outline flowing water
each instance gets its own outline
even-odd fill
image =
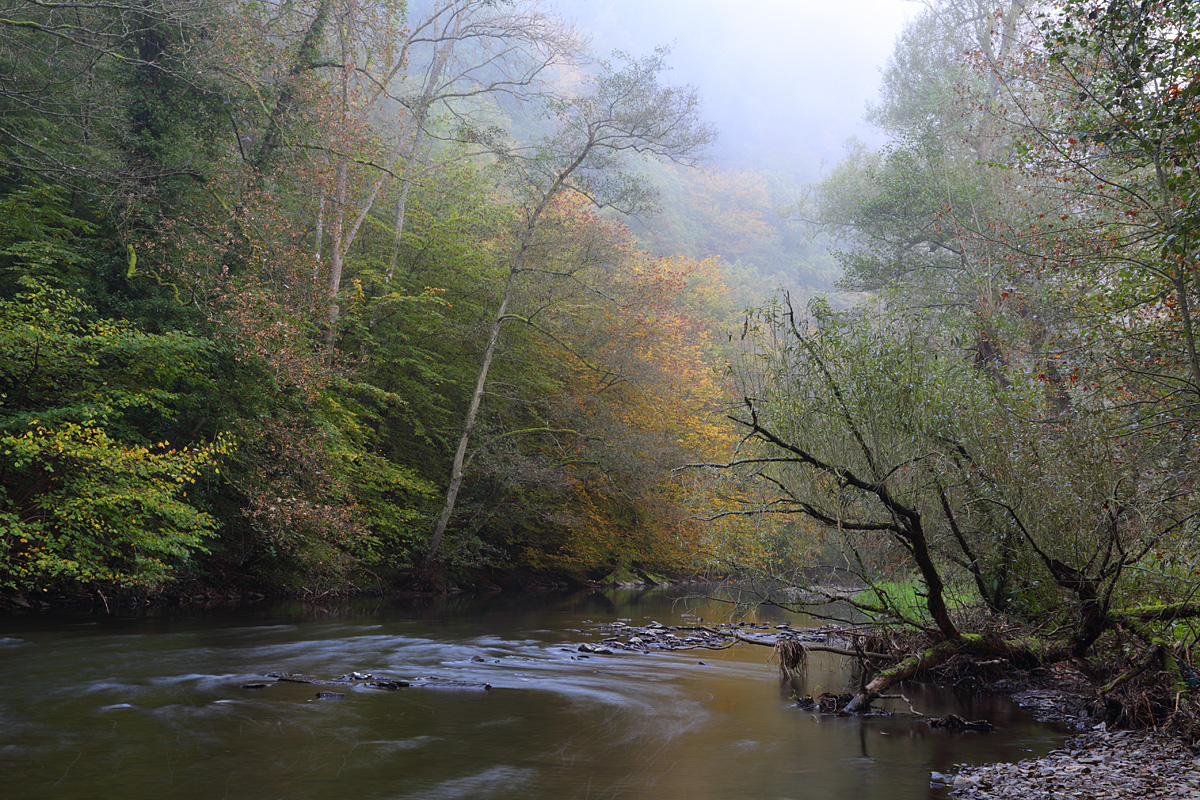
[[[111,800],[301,798],[410,799],[541,798],[895,800],[944,797],[945,790],[930,787],[930,772],[954,765],[1040,755],[1061,743],[1063,736],[1003,701],[956,698],[950,691],[913,687],[908,695],[924,713],[986,717],[1002,728],[994,734],[956,733],[931,728],[906,716],[854,718],[823,716],[795,708],[764,647],[742,644],[727,650],[585,656],[576,646],[608,635],[611,622],[681,624],[728,619],[732,606],[679,597],[680,592],[627,590],[551,596],[524,594],[415,600],[370,599],[325,605],[273,604],[234,611],[171,611],[129,616],[20,615],[0,618],[0,797]],[[354,671],[405,679],[432,676],[491,684],[491,691],[333,687],[270,682],[270,671],[331,678]],[[839,690],[848,677],[839,658],[813,657],[804,691]],[[757,620],[801,626],[809,621],[774,609],[758,609]],[[343,700],[317,700],[316,691],[344,691]],[[268,682],[268,689],[241,688],[251,682]]]

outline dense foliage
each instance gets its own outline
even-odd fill
[[[748,501],[733,514],[776,513],[801,517],[819,526],[808,538],[852,581],[870,588],[854,597],[859,612],[923,629],[939,645],[876,676],[849,706],[860,709],[888,685],[956,654],[1030,662],[1072,659],[1100,681],[1111,721],[1174,722],[1198,732],[1193,648],[1200,640],[1198,616],[1200,511],[1196,441],[1200,364],[1196,339],[1200,117],[1200,14],[1191,2],[985,2],[945,0],[931,4],[900,40],[873,118],[893,139],[878,153],[857,145],[817,190],[804,212],[839,238],[847,288],[870,292],[872,301],[853,311],[835,311],[826,304],[768,306],[747,320],[748,350],[737,371],[743,400],[732,416],[745,433],[740,450],[724,468]]]
[[[691,564],[697,535],[678,465],[714,457],[728,437],[712,425],[721,392],[715,369],[715,331],[731,312],[714,262],[641,252],[622,223],[599,209],[645,210],[653,203],[649,164],[690,165],[711,138],[693,91],[661,82],[666,52],[593,62],[578,35],[532,0],[439,0],[411,5],[340,0],[247,4],[186,0],[124,0],[116,3],[10,3],[0,24],[0,588],[7,592],[157,591],[176,583],[316,589],[440,580],[485,565],[501,573],[601,576],[623,567],[659,571]]]

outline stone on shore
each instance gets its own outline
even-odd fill
[[[962,769],[946,782],[953,786],[952,797],[976,800],[1129,800],[1135,798],[1164,798],[1170,800],[1197,800],[1200,796],[1200,756],[1176,737],[1156,732],[1095,730],[1069,739],[1064,749],[1054,751],[1042,758],[1028,759],[1015,763],[998,763]]]

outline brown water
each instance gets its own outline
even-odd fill
[[[228,612],[179,612],[115,617],[33,614],[0,618],[0,798],[206,799],[297,798],[413,799],[538,798],[897,800],[946,796],[930,785],[930,772],[954,765],[1039,755],[1060,744],[1063,734],[1037,724],[1009,703],[958,700],[948,691],[914,688],[909,694],[924,712],[990,718],[1003,729],[993,734],[941,732],[906,717],[828,718],[795,708],[762,647],[741,644],[729,650],[583,656],[570,645],[602,638],[611,622],[675,624],[728,618],[731,606],[678,599],[678,593],[627,591],[568,595],[519,595],[415,601],[371,600],[323,605],[279,604]],[[265,690],[240,688],[276,670],[331,678],[354,670],[403,678],[430,676],[491,683],[491,692],[344,688],[345,700],[318,701],[312,685],[275,683]],[[838,658],[813,658],[806,690],[840,689],[847,677]],[[805,619],[760,608],[758,620],[802,626]]]

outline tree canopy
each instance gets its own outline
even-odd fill
[[[694,91],[662,81],[668,51],[596,61],[576,32],[536,2],[463,0],[365,5],[352,0],[250,5],[141,0],[115,3],[17,3],[0,19],[0,292],[1,580],[6,591],[159,591],[181,583],[313,589],[403,585],[424,560],[460,578],[479,568],[598,577],[635,562],[657,571],[684,563],[685,498],[672,477],[691,429],[717,406],[710,333],[727,313],[711,266],[648,258],[620,223],[588,208],[643,209],[654,195],[643,166],[656,158],[692,164],[711,137]],[[629,413],[652,397],[653,422]],[[664,442],[657,420],[679,434]]]
[[[789,298],[747,316],[742,357],[734,365],[740,399],[728,414],[743,434],[733,459],[713,464],[740,493],[740,503],[715,515],[801,517],[808,526],[795,526],[845,582],[866,588],[849,601],[857,613],[923,630],[932,646],[865,680],[848,710],[860,710],[891,685],[957,655],[1041,663],[1072,658],[1097,680],[1113,722],[1174,723],[1195,734],[1199,717],[1189,682],[1200,571],[1195,555],[1200,511],[1195,454],[1195,243],[1198,21],[1195,4],[1179,2],[1013,2],[1000,5],[949,0],[930,4],[899,41],[872,119],[892,136],[877,153],[857,144],[797,210],[838,240],[846,286],[869,295],[857,309],[837,311],[822,301],[798,308]],[[779,559],[765,564],[782,579],[812,584],[811,571],[783,576]],[[839,596],[819,583],[809,588],[826,601]]]

